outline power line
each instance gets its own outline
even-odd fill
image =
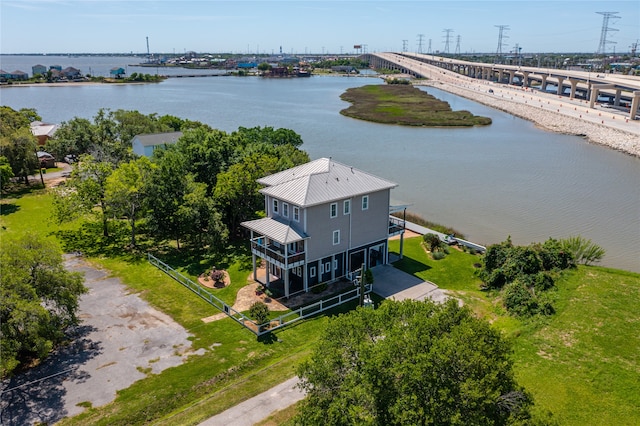
[[[459,34],[456,39],[457,39],[456,47],[455,50],[455,54],[458,55],[460,54],[460,45],[461,37]]]
[[[432,54],[432,39],[429,39],[428,42],[428,49],[427,53],[430,54]]]
[[[445,46],[443,52],[448,55],[449,51],[450,36],[453,31],[453,29],[444,29],[443,32],[445,32],[445,37],[444,35],[445,41]]]
[[[606,44],[616,44],[616,42],[607,39],[608,33],[611,31],[618,31],[618,29],[608,27],[609,21],[611,19],[619,19],[619,16],[615,16],[619,12],[595,12],[604,16],[603,17],[600,40],[597,52],[597,54],[606,54]]]
[[[494,25],[499,29],[498,42],[496,53],[497,58],[501,58],[503,54],[502,50],[503,46],[507,46],[503,43],[503,39],[507,38],[509,37],[504,34],[505,30],[509,30],[509,26],[507,25]]]
[[[424,34],[418,34],[418,53],[422,53],[422,45],[424,37]]]

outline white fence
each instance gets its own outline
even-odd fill
[[[253,320],[235,309],[206,290],[201,286],[152,255],[148,253],[148,261],[153,265],[190,290],[228,316],[258,336],[260,336],[298,321],[323,312],[360,297],[360,290],[359,286],[351,290],[306,306],[301,307],[295,310],[282,315],[263,324],[258,324]],[[365,285],[365,294],[371,293],[372,285]]]

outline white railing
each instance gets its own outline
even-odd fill
[[[273,319],[266,323],[258,324],[253,320],[235,309],[210,293],[201,286],[152,255],[148,253],[148,261],[154,266],[161,270],[184,286],[240,324],[257,335],[258,337],[295,322],[323,312],[360,297],[360,286],[354,289],[320,301],[309,305],[304,306]],[[365,294],[371,293],[372,285],[365,285]]]

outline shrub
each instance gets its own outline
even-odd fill
[[[440,260],[446,257],[446,253],[445,253],[442,251],[435,251],[434,253],[433,251],[431,256],[433,260]]]
[[[254,319],[258,325],[263,324],[268,321],[269,315],[269,310],[268,306],[264,303],[260,301],[255,301],[250,308],[249,313],[250,317]]]
[[[210,273],[209,276],[214,282],[215,287],[216,286],[224,286],[224,283],[225,275],[224,271],[215,269],[215,266]]]
[[[591,242],[591,240],[578,236],[574,236],[560,241],[561,248],[572,254],[574,261],[586,265],[599,261],[605,256],[605,250],[599,246]]]

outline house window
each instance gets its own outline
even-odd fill
[[[370,196],[366,195],[362,197],[362,210],[367,210],[369,205],[369,197]]]
[[[278,200],[274,199],[273,202],[273,212],[274,214],[278,214],[279,212]]]
[[[316,268],[317,267],[314,266],[310,267],[310,276],[311,278],[315,278],[316,276]]]
[[[337,245],[340,244],[340,230],[337,230],[333,231],[333,245]]]
[[[289,206],[287,203],[283,203],[282,206],[282,213],[285,218],[288,218],[289,216]]]
[[[344,215],[349,215],[350,213],[350,200],[345,200],[344,202],[344,206],[343,211]]]
[[[293,208],[293,219],[297,222],[299,222],[300,218],[300,212],[299,207],[295,206]]]
[[[330,206],[330,216],[331,218],[335,218],[337,215],[337,203],[332,203]]]
[[[330,262],[326,262],[325,265],[325,272],[328,273],[331,271],[330,266],[331,268]]]

